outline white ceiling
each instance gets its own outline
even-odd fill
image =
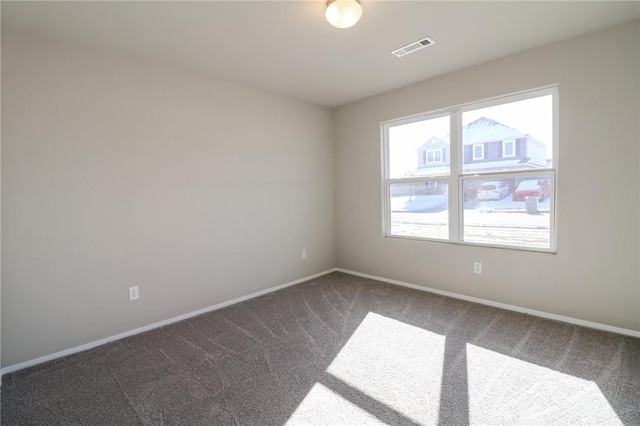
[[[2,2],[2,27],[23,31],[168,63],[253,87],[331,107],[337,106],[458,69],[555,41],[640,18],[640,2],[584,1],[510,1],[482,2],[382,1],[362,0],[363,18],[352,29],[340,30],[331,27],[324,18],[325,0],[308,1],[114,2]],[[433,38],[437,44],[402,58],[391,56],[390,51],[425,36]]]

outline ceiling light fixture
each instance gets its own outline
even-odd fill
[[[362,9],[359,0],[327,0],[325,16],[328,22],[333,26],[340,29],[350,28],[358,22],[362,15]]]

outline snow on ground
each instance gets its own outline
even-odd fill
[[[394,212],[434,212],[447,210],[448,206],[447,198],[441,194],[434,195],[405,196],[397,197],[391,197],[391,210]]]
[[[448,202],[446,195],[441,194],[436,194],[432,195],[404,196],[391,197],[391,208],[392,212],[435,212],[447,210]],[[465,210],[477,209],[481,212],[504,211],[526,211],[525,202],[513,202],[511,193],[509,195],[501,200],[489,201],[480,201],[474,200],[463,203]],[[548,197],[538,203],[538,210],[548,212],[550,208],[550,198]]]
[[[527,214],[524,202],[514,202],[510,195],[501,200],[465,202],[463,214],[463,237],[465,241],[482,243],[531,247],[548,248],[550,241],[550,201],[548,197],[537,205],[539,214]],[[447,197],[441,195],[432,195],[393,197],[391,201],[391,210],[392,234],[427,238],[448,239],[448,206]]]

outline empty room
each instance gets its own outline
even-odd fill
[[[640,1],[395,1],[349,0],[255,1],[1,1],[1,141],[0,424],[9,425],[640,425]]]

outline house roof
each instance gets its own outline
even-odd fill
[[[503,160],[468,163],[463,164],[463,171],[475,171],[477,170],[488,171],[518,170],[542,168],[546,166],[533,163],[530,162],[531,158],[525,158],[523,159]]]
[[[530,136],[529,134],[510,127],[489,118],[481,117],[463,127],[463,145],[469,145],[497,141],[501,141],[526,137]],[[434,135],[418,148],[419,150],[424,148],[428,145],[432,145],[438,142],[444,142],[449,144],[450,140],[450,134],[441,138]],[[540,143],[532,138],[531,140]]]
[[[420,150],[435,146],[444,144],[448,145],[449,144],[449,140],[448,135],[446,138],[442,138],[434,136],[432,136],[432,137],[419,147],[418,150]]]
[[[444,166],[421,168],[407,173],[405,177],[413,177],[434,176],[445,176],[449,175],[450,171],[450,167],[446,165],[442,165]]]
[[[527,170],[543,168],[545,166],[531,163],[529,158],[523,158],[525,159],[502,160],[487,162],[467,163],[463,165],[464,172],[484,171],[482,172],[493,171],[522,170]],[[447,176],[450,172],[450,168],[446,165],[442,165],[444,166],[421,168],[410,172],[404,177],[440,176]]]
[[[463,144],[468,145],[493,141],[515,139],[529,136],[528,134],[509,127],[486,117],[481,117],[463,127]]]

